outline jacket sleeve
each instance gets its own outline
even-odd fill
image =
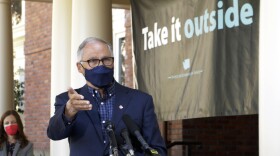
[[[143,136],[146,140],[150,147],[156,150],[157,150],[160,155],[161,156],[165,156],[167,155],[167,151],[165,143],[162,137],[160,132],[156,115],[154,111],[154,107],[153,100],[151,96],[147,96],[149,97],[147,98],[144,110],[143,121],[143,125],[142,130]]]
[[[47,132],[48,137],[53,140],[60,140],[66,138],[70,135],[71,129],[73,127],[75,120],[74,120],[71,122],[69,122],[65,121],[64,114],[64,110],[67,102],[69,98],[67,92],[66,92],[57,96],[55,100],[55,114],[50,118],[48,127]]]

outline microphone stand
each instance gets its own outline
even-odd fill
[[[118,156],[118,149],[117,148],[113,148],[110,144],[109,152],[109,156]]]
[[[128,145],[126,144],[125,144],[121,146],[122,151],[125,156],[135,156],[133,155],[135,154],[131,155],[131,153],[129,151]]]
[[[119,156],[118,153],[117,143],[115,138],[114,129],[113,131],[114,127],[112,123],[108,121],[106,127],[106,131],[109,136],[110,147],[109,148],[109,156]]]

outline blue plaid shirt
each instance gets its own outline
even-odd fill
[[[115,102],[115,82],[113,82],[113,84],[109,87],[104,89],[104,93],[103,98],[101,97],[100,93],[96,90],[90,87],[88,87],[89,93],[92,95],[96,102],[97,103],[100,120],[102,126],[102,130],[104,141],[105,144],[107,142],[104,140],[108,140],[105,128],[105,122],[107,121],[111,121],[113,112],[113,105]]]

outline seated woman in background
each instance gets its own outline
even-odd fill
[[[19,115],[16,111],[12,110],[8,110],[2,115],[0,123],[0,156],[33,156],[33,144],[29,141],[27,139],[23,131],[23,125]]]

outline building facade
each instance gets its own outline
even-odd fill
[[[66,0],[56,1],[25,1],[25,39],[24,44],[25,66],[25,110],[24,117],[26,134],[30,140],[34,143],[35,155],[62,155],[57,153],[56,148],[63,147],[67,150],[67,142],[63,142],[56,147],[49,139],[46,134],[46,130],[50,116],[53,112],[53,99],[56,94],[64,90],[69,86],[79,86],[74,72],[75,68],[71,67],[72,53],[78,44],[82,38],[87,35],[97,35],[102,36],[108,40],[113,41],[112,30],[112,23],[107,27],[100,27],[89,22],[88,25],[96,27],[96,31],[88,28],[82,28],[78,17],[83,17],[78,10],[86,6],[79,6],[76,2],[70,3]],[[167,143],[168,144],[178,140],[180,144],[186,144],[190,146],[176,145],[169,148],[169,155],[176,155],[176,156],[192,154],[193,156],[208,155],[230,155],[234,156],[238,155],[251,156],[259,155],[259,116],[257,115],[240,116],[220,117],[193,119],[188,119],[177,121],[159,121],[162,133]],[[12,34],[11,30],[12,26],[8,19],[11,19],[8,0],[2,0],[0,4],[1,20],[3,24],[0,29],[1,41],[1,72],[6,74],[0,78],[1,89],[6,91],[1,93],[1,111],[12,108],[12,106],[6,103],[11,103],[12,85],[9,80],[13,79],[11,70],[12,66],[12,54],[7,52],[12,51]],[[131,33],[131,19],[130,12],[128,9],[125,13],[125,56],[123,67],[124,75],[124,84],[130,87],[134,87],[133,81],[134,79],[133,75]],[[88,1],[86,2],[92,6],[100,5],[105,8],[106,12],[100,12],[101,17],[110,17],[112,5],[118,7],[123,6],[129,7],[123,3],[113,5],[102,1]],[[80,32],[77,30],[84,30],[87,32]],[[98,34],[101,28],[103,33]],[[99,17],[94,20],[103,19]],[[66,77],[73,77],[67,80]],[[266,97],[261,94],[260,97]],[[76,36],[81,33],[80,37]],[[67,71],[61,73],[59,71]]]

